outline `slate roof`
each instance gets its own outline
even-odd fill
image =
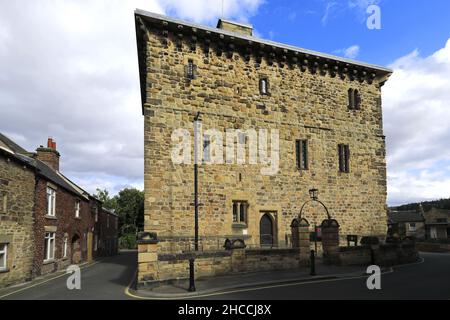
[[[414,211],[394,211],[388,213],[388,217],[389,223],[395,224],[395,223],[416,222],[424,222],[425,220],[423,216],[420,212]]]
[[[1,153],[23,163],[35,168],[36,174],[41,176],[67,191],[72,193],[78,196],[89,200],[89,194],[66,177],[60,172],[53,169],[43,162],[32,157],[33,153],[28,152],[28,151],[21,147],[3,134],[0,133],[0,141],[7,145],[10,150],[6,149],[0,147]]]

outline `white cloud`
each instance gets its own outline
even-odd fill
[[[53,136],[61,153],[61,167],[64,173],[91,192],[97,187],[107,187],[116,192],[122,185],[142,186],[143,176],[143,119],[141,112],[138,70],[135,39],[134,9],[138,8],[158,13],[169,13],[198,22],[215,22],[221,13],[221,6],[209,0],[172,1],[166,0],[35,0],[0,1],[0,64],[2,68],[0,75],[0,131],[9,135],[26,148],[32,150],[46,142],[48,136]],[[227,0],[224,10],[226,17],[246,20],[256,11],[262,0]]]
[[[450,117],[450,79],[448,75],[450,71],[450,38],[444,48],[427,57],[421,57],[417,50],[395,61],[391,66],[395,72],[383,89],[384,104],[385,131],[387,136],[388,158],[388,177],[389,199],[390,204],[396,204],[408,202],[450,197],[450,127],[447,122]]]
[[[343,55],[346,58],[352,59],[356,59],[358,57],[360,50],[360,46],[358,45],[354,45],[347,48],[334,51],[335,54]]]

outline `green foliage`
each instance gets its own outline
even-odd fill
[[[432,207],[439,209],[446,209],[450,210],[450,198],[448,199],[443,199],[432,201],[422,202],[422,205],[425,212],[429,211]],[[420,207],[420,203],[411,203],[413,204],[408,204],[397,207],[396,208],[397,210],[402,211],[412,210],[416,210]]]
[[[125,242],[134,237],[134,243],[136,240],[136,236],[137,232],[142,231],[144,226],[144,192],[133,188],[127,188],[122,190],[112,198],[106,189],[103,190],[97,189],[96,197],[103,202],[104,207],[115,212],[119,217],[119,237],[124,237]]]
[[[119,245],[120,249],[136,249],[137,247],[136,240],[136,234],[124,234],[126,235],[122,235],[119,239]]]

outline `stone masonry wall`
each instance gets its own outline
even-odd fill
[[[383,136],[380,85],[376,80],[372,84],[315,73],[274,63],[270,65],[264,57],[260,64],[252,57],[248,63],[236,52],[230,57],[224,54],[218,55],[212,48],[206,56],[201,46],[196,46],[193,52],[185,41],[180,51],[176,46],[177,38],[170,32],[167,47],[158,32],[149,31],[147,53],[147,100],[144,105],[145,123],[145,231],[157,232],[160,243],[160,251],[178,252],[183,251],[176,242],[181,238],[192,238],[194,229],[193,188],[193,165],[174,165],[171,160],[172,134],[176,128],[189,129],[193,138],[193,121],[197,111],[202,113],[203,130],[217,129],[225,133],[225,129],[278,129],[280,136],[280,170],[275,176],[265,176],[260,173],[261,165],[200,165],[199,172],[200,228],[200,236],[214,245],[228,237],[242,237],[250,246],[259,244],[259,222],[264,213],[269,213],[275,226],[276,245],[283,245],[290,233],[290,223],[299,213],[301,206],[309,199],[308,190],[316,186],[320,191],[319,197],[328,207],[332,216],[341,224],[341,234],[370,235],[386,236],[386,180],[385,141]],[[249,202],[247,229],[234,228],[232,220],[232,200],[244,200]],[[309,170],[301,171],[297,169],[295,159],[295,139],[307,139],[309,147]],[[339,173],[338,144],[348,144],[350,148],[350,173]],[[319,225],[327,217],[322,208],[312,205],[305,208],[304,217],[313,225]],[[361,110],[348,110],[348,88],[358,89],[361,95]],[[190,81],[185,78],[185,68],[190,58],[197,67],[195,80]],[[270,95],[261,95],[259,91],[259,78],[265,76],[269,81]]]
[[[34,172],[32,168],[24,167],[24,165],[0,155],[0,243],[8,243],[8,258],[6,271],[0,271],[0,288],[6,286],[24,282],[31,279],[33,256],[34,252],[33,227],[34,190],[35,184]]]

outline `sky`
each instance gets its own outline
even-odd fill
[[[91,193],[97,188],[106,188],[113,194],[126,187],[143,188],[143,119],[141,113],[133,11],[138,8],[212,26],[222,14],[222,0],[0,0],[0,131],[31,151],[46,143],[48,136],[55,138],[61,155],[61,171]],[[384,127],[387,138],[388,186],[388,201],[390,205],[450,197],[450,76],[450,0],[412,1],[388,0],[275,0],[223,0],[223,14],[225,18],[250,23],[254,26],[256,36],[305,48],[393,68],[395,73],[383,88]],[[367,7],[377,5],[381,11],[381,29],[372,30],[367,27]]]

